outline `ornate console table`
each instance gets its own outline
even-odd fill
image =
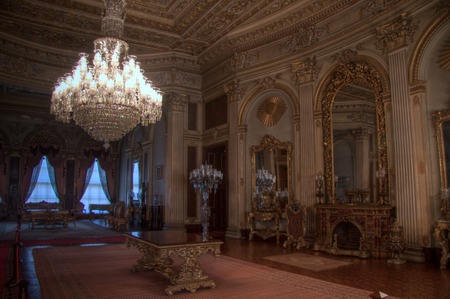
[[[442,254],[440,262],[440,269],[446,270],[448,260],[450,260],[449,245],[450,220],[439,220],[435,222],[434,227],[435,232],[434,233],[435,239],[442,249]]]
[[[248,212],[248,223],[250,230],[249,236],[249,240],[253,240],[253,236],[257,235],[264,239],[264,240],[275,236],[278,245],[280,241],[280,237],[282,233],[280,229],[280,222],[283,217],[282,213],[278,212]]]
[[[203,240],[201,235],[186,233],[182,231],[142,231],[123,234],[127,237],[127,247],[134,246],[142,253],[142,258],[137,261],[137,265],[133,266],[132,272],[149,269],[160,273],[164,276],[169,279],[171,284],[165,289],[166,295],[171,295],[175,292],[185,289],[194,292],[201,287],[215,288],[215,282],[203,273],[198,261],[198,257],[209,252],[213,253],[216,256],[220,254],[220,247],[223,242],[219,240],[210,239],[206,241]],[[171,256],[177,257],[183,259],[183,263],[178,267],[174,267]]]
[[[382,257],[387,257],[388,253],[391,206],[387,206],[375,204],[316,204],[316,220],[317,234],[314,246],[314,250],[320,250],[337,255],[350,255],[368,259],[369,256]],[[353,238],[357,243],[350,248],[343,245],[347,240]],[[346,236],[346,229],[351,230],[353,235]]]

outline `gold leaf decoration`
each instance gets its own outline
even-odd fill
[[[267,127],[271,127],[277,124],[284,114],[287,108],[286,104],[281,97],[269,97],[262,102],[259,106],[256,113],[257,118]]]
[[[450,39],[446,41],[446,42],[443,46],[439,54],[439,57],[438,62],[440,66],[440,67],[446,70],[450,70]]]

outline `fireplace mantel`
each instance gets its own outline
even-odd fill
[[[392,206],[373,204],[315,204],[316,214],[316,224],[317,232],[314,249],[325,251],[331,254],[340,255],[349,255],[367,258],[371,256],[378,257],[387,257],[389,252],[388,247],[391,212]],[[335,230],[337,226],[342,223],[351,224],[358,229],[361,235],[358,248],[353,250],[343,248],[339,248],[338,243],[340,243],[339,237]]]

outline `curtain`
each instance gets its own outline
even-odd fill
[[[59,194],[57,186],[55,174],[55,170],[53,166],[48,161],[46,171],[47,171],[50,181],[51,186],[54,193],[57,198],[58,198],[59,202],[63,202],[63,198],[60,197]],[[31,192],[30,193],[31,195]]]
[[[107,176],[106,171],[101,168],[99,164],[98,171],[101,183],[102,188],[108,200],[111,202],[111,197],[109,193],[107,182]]]
[[[65,203],[65,189],[66,181],[65,164],[65,160],[61,154],[60,151],[50,146],[46,149],[42,148],[40,149],[47,155],[48,167],[48,172],[51,184],[54,191],[60,203]]]
[[[7,158],[5,154],[3,152],[1,146],[0,147],[0,196],[2,200],[6,201],[6,198],[9,184],[7,180]]]
[[[34,168],[41,162],[43,154],[38,150],[31,148],[30,155],[25,158],[23,162],[23,169],[21,179],[21,183],[19,196],[19,201],[22,206],[28,198],[29,194],[29,189],[31,184],[31,180],[33,173]]]
[[[109,195],[109,200],[113,202],[117,201],[116,200],[115,187],[114,177],[115,175],[115,160],[107,153],[102,153],[98,158],[99,165],[105,172],[106,180],[106,184],[108,192],[104,193]],[[103,182],[102,185],[103,187]]]
[[[75,161],[75,167],[76,171],[75,180],[75,201],[74,203],[75,205],[79,203],[85,191],[87,186],[86,183],[86,179],[88,174],[88,170],[93,164],[95,160],[95,159],[91,152],[85,152],[82,158],[79,159]]]
[[[29,189],[26,198],[26,200],[28,200],[35,188],[37,181],[39,177],[41,166],[43,162],[43,158],[42,158],[37,166],[33,168]]]

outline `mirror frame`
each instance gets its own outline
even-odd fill
[[[324,164],[325,196],[325,201],[329,203],[335,203],[334,169],[334,165],[332,115],[332,109],[335,97],[341,87],[345,84],[354,82],[357,79],[363,79],[369,83],[375,96],[376,116],[377,154],[377,170],[380,174],[384,170],[386,175],[378,177],[378,196],[389,194],[388,164],[384,106],[382,93],[383,91],[381,79],[377,71],[365,62],[359,61],[357,62],[341,63],[336,70],[330,77],[329,81],[325,86],[322,99],[323,150]]]
[[[292,152],[293,146],[291,142],[282,142],[270,135],[265,135],[262,139],[259,145],[255,145],[250,147],[251,158],[252,184],[252,194],[256,189],[256,153],[262,151],[266,149],[270,150],[271,152],[276,149],[286,150],[287,157],[287,175],[288,187],[287,185],[288,193],[288,203],[293,196],[292,189],[291,174],[291,170]]]
[[[444,110],[442,111],[437,111],[432,113],[432,121],[435,127],[436,131],[436,137],[438,153],[439,162],[440,180],[440,189],[448,188],[447,179],[447,174],[445,154],[445,149],[443,129],[443,123],[450,121],[450,110]]]

